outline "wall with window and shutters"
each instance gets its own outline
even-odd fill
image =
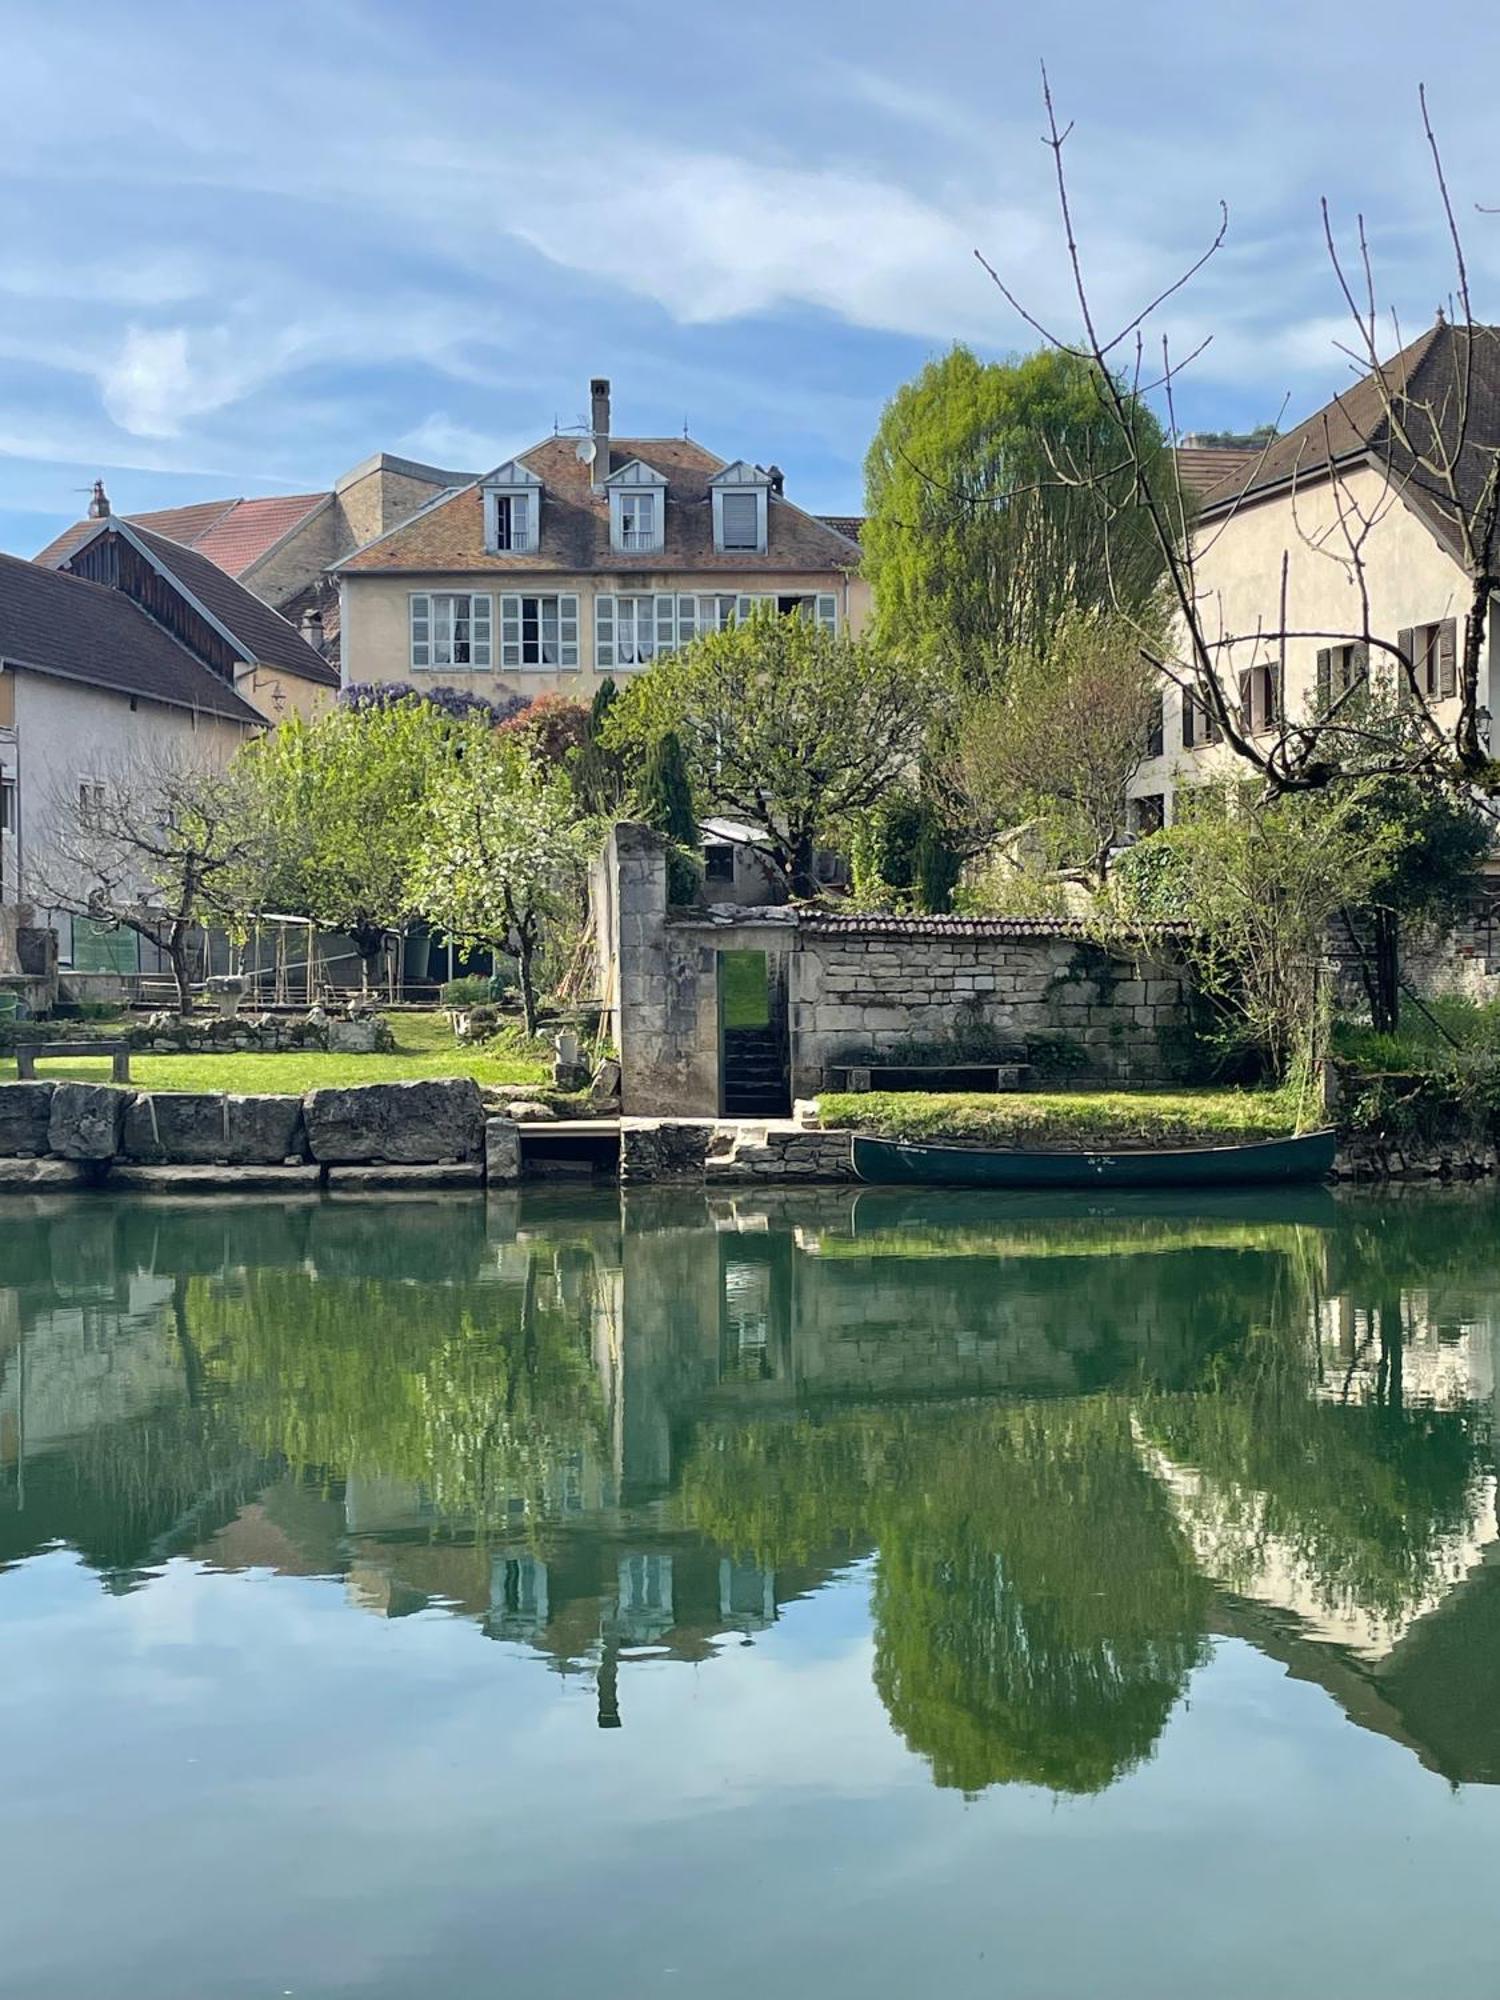
[[[1276,495],[1204,526],[1194,578],[1207,638],[1220,648],[1221,678],[1231,700],[1237,699],[1241,673],[1264,663],[1269,647],[1265,635],[1282,625],[1283,559],[1285,563],[1285,625],[1300,636],[1286,639],[1281,708],[1292,726],[1314,712],[1326,668],[1331,692],[1339,679],[1332,660],[1336,639],[1347,634],[1351,643],[1366,627],[1360,590],[1330,553],[1342,547],[1351,505],[1374,519],[1363,546],[1370,633],[1395,644],[1405,632],[1453,621],[1453,688],[1470,586],[1460,566],[1404,501],[1390,492],[1377,469],[1361,468],[1348,472],[1338,492],[1327,482],[1303,482],[1295,495]],[[1163,753],[1144,761],[1128,787],[1131,796],[1165,794],[1169,801],[1177,784],[1235,768],[1237,760],[1228,745],[1189,744],[1189,757],[1183,756],[1182,695],[1169,686]],[[1486,638],[1481,701],[1494,712],[1492,685],[1500,681],[1500,648],[1492,615]],[[1372,645],[1368,657],[1377,675],[1390,652]]]

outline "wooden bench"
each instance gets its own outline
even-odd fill
[[[1031,1066],[1019,1061],[981,1064],[877,1064],[829,1066],[829,1089],[860,1093],[883,1090],[900,1091],[1008,1092],[1026,1089],[1032,1074]]]
[[[119,1040],[75,1040],[51,1042],[17,1044],[14,1050],[18,1080],[35,1080],[37,1058],[73,1058],[109,1055],[111,1059],[111,1076],[115,1083],[129,1082],[129,1044]]]

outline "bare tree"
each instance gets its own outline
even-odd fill
[[[1060,124],[1044,70],[1045,143],[1050,151],[1080,333],[1065,339],[1030,310],[982,252],[975,254],[1012,307],[1050,345],[1091,363],[1118,442],[1118,461],[1107,469],[1057,466],[1058,480],[1090,483],[1109,508],[1122,465],[1131,472],[1129,508],[1145,512],[1161,554],[1175,633],[1170,646],[1141,631],[1142,655],[1182,693],[1183,702],[1263,780],[1268,794],[1322,787],[1334,777],[1426,772],[1487,796],[1500,792],[1500,768],[1490,758],[1481,667],[1500,566],[1500,330],[1474,320],[1465,256],[1425,95],[1419,92],[1422,121],[1456,273],[1453,311],[1404,347],[1394,315],[1388,321],[1398,352],[1382,360],[1382,328],[1364,219],[1358,218],[1354,260],[1341,254],[1325,200],[1324,239],[1353,330],[1346,352],[1359,377],[1319,418],[1266,442],[1234,499],[1219,503],[1194,533],[1191,504],[1180,488],[1163,494],[1140,428],[1141,399],[1159,395],[1176,442],[1176,384],[1203,346],[1178,362],[1163,337],[1159,369],[1147,364],[1146,323],[1218,253],[1228,234],[1227,208],[1202,255],[1115,331],[1101,323],[1091,297],[1064,164],[1072,126]],[[1369,585],[1372,539],[1392,504],[1417,510],[1448,549],[1467,583],[1462,639],[1435,678],[1408,633],[1375,629]],[[1290,493],[1295,526],[1282,556],[1279,588],[1252,630],[1237,629],[1201,576],[1204,560],[1239,512],[1269,488]],[[1346,630],[1300,628],[1288,612],[1288,579],[1293,545],[1341,566],[1357,613]],[[1290,714],[1282,697],[1288,642],[1314,642],[1341,662],[1302,714]],[[1398,741],[1369,727],[1367,705],[1350,697],[1383,663],[1416,725]],[[1296,504],[1315,484],[1332,492],[1333,528],[1305,529]],[[1440,719],[1435,705],[1453,698],[1457,708]],[[1373,496],[1362,473],[1378,473]]]
[[[229,915],[230,888],[255,872],[258,821],[246,812],[239,782],[231,769],[203,764],[169,748],[119,758],[75,792],[59,791],[47,802],[52,834],[30,870],[28,894],[42,907],[136,934],[158,948],[171,964],[181,1013],[191,1012],[190,942],[195,928],[208,917]]]

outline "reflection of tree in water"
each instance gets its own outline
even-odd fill
[[[1122,1399],[1090,1398],[1028,1405],[861,1412],[783,1427],[715,1428],[700,1438],[684,1478],[683,1501],[694,1524],[726,1545],[770,1564],[803,1559],[819,1546],[877,1544],[875,1682],[896,1728],[930,1762],[937,1782],[971,1791],[1012,1779],[1079,1791],[1099,1789],[1149,1754],[1191,1669],[1202,1660],[1207,1589],[1174,1522],[1168,1497],[1140,1462]]]
[[[523,1500],[529,1513],[546,1508],[558,1467],[602,1440],[602,1396],[590,1359],[591,1272],[587,1264],[563,1273],[566,1248],[532,1256],[523,1279],[511,1284],[410,1285],[380,1279],[312,1278],[301,1272],[265,1269],[242,1274],[230,1285],[192,1280],[188,1316],[210,1386],[227,1394],[236,1424],[255,1449],[302,1469],[417,1482],[438,1513],[468,1525],[492,1523]]]

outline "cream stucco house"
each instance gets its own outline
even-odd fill
[[[1247,727],[1263,741],[1303,719],[1365,672],[1395,674],[1394,657],[1361,635],[1397,646],[1413,661],[1422,693],[1439,723],[1456,714],[1457,667],[1472,590],[1454,506],[1438,481],[1409,464],[1388,412],[1393,397],[1405,428],[1432,422],[1453,428],[1464,406],[1460,501],[1472,509],[1500,451],[1500,328],[1455,328],[1442,320],[1385,365],[1387,394],[1367,375],[1314,415],[1241,464],[1204,496],[1193,536],[1198,614],[1223,687],[1236,693]],[[1205,708],[1173,684],[1164,691],[1161,725],[1129,789],[1131,826],[1142,831],[1171,818],[1175,790],[1237,763]],[[1481,701],[1488,709],[1500,659],[1492,613],[1481,660]]]
[[[591,384],[592,430],[585,436],[555,435],[429,506],[338,564],[343,681],[450,685],[487,696],[562,692],[589,699],[602,678],[627,673],[768,601],[788,612],[799,609],[831,629],[858,631],[869,610],[869,592],[859,575],[860,547],[845,529],[796,507],[784,494],[781,473],[741,460],[727,462],[689,438],[659,439],[611,436],[609,382]]]

